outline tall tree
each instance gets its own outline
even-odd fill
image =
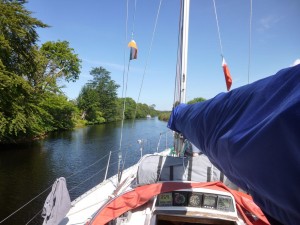
[[[74,126],[74,120],[76,109],[76,105],[71,102],[67,100],[66,96],[62,95],[53,94],[48,92],[47,94],[44,94],[43,98],[39,104],[39,107],[46,111],[49,115],[48,120],[48,126],[51,126],[51,131],[56,130],[68,130],[73,128]]]
[[[38,39],[38,35],[35,28],[42,27],[47,27],[47,25],[43,23],[39,20],[31,16],[31,12],[27,10],[23,7],[24,2],[20,1],[14,1],[0,0],[0,60],[4,67],[7,71],[12,72],[20,76],[27,75],[35,71],[35,54],[36,42]]]
[[[87,120],[89,124],[95,124],[104,123],[105,121],[105,117],[104,119],[103,114],[100,110],[99,99],[96,89],[92,88],[91,85],[85,85],[82,89],[77,99],[77,106],[82,110],[81,117],[82,119],[86,119]]]
[[[0,0],[0,142],[12,142],[27,139],[45,134],[50,131],[60,129],[69,129],[73,127],[73,115],[75,111],[74,104],[70,103],[65,96],[60,95],[60,89],[57,84],[57,79],[64,79],[72,81],[77,80],[80,70],[80,61],[77,56],[67,42],[47,42],[39,49],[36,43],[38,39],[36,28],[40,27],[46,27],[47,25],[32,17],[30,12],[25,9],[23,5],[25,1],[16,1]]]
[[[187,102],[187,104],[194,104],[194,103],[206,101],[206,99],[201,97],[196,97],[198,98],[195,98]]]
[[[39,106],[40,97],[35,95],[34,94],[34,89],[21,77],[9,72],[5,71],[0,71],[0,138],[0,142],[12,142],[25,138],[37,136],[51,130],[51,116],[49,113]]]
[[[110,72],[105,69],[106,68],[101,67],[97,67],[92,69],[90,73],[93,77],[93,80],[90,81],[90,85],[97,91],[99,100],[99,106],[100,110],[103,114],[103,116],[107,122],[114,121],[116,117],[117,113],[116,106],[117,94],[117,90],[119,86],[119,85],[115,83],[115,81],[111,79]]]
[[[38,90],[41,92],[50,91],[55,93],[60,91],[60,87],[58,87],[57,82],[58,80],[75,81],[79,78],[80,70],[80,65],[81,61],[75,53],[73,48],[69,47],[69,43],[66,41],[61,41],[53,42],[49,41],[44,43],[36,54],[36,63],[38,66],[38,70],[34,73],[29,76],[28,77],[29,82]]]
[[[125,110],[124,114],[125,118],[123,119],[133,119],[135,115],[136,106],[136,102],[131,98],[127,97],[125,101]],[[117,110],[119,115],[118,118],[120,120],[122,119],[122,115],[124,104],[124,98],[119,98],[118,101],[118,110]]]

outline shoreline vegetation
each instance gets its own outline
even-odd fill
[[[33,17],[31,12],[24,7],[25,1],[14,1],[2,0],[0,4],[1,15],[0,20],[0,144],[11,144],[23,142],[30,142],[44,137],[51,132],[69,130],[88,125],[108,123],[122,120],[124,99],[126,103],[124,119],[135,119],[144,118],[148,115],[157,116],[164,121],[168,120],[170,112],[161,112],[155,109],[155,104],[149,105],[135,102],[132,98],[118,98],[117,91],[120,85],[110,78],[111,73],[102,66],[91,68],[90,74],[92,78],[82,88],[77,98],[69,101],[58,81],[77,82],[81,73],[81,60],[67,41],[48,41],[39,45],[37,29],[50,26]]]
[[[166,122],[169,120],[171,114],[170,110],[169,112],[162,112],[158,115],[158,119]]]
[[[38,19],[33,17],[31,12],[26,9],[24,1],[14,1],[2,0],[0,4],[1,15],[0,20],[0,143],[11,143],[28,142],[42,138],[49,133],[56,131],[70,130],[87,125],[106,123],[122,120],[123,99],[117,97],[117,91],[120,86],[111,79],[110,72],[100,66],[91,69],[90,74],[92,78],[81,90],[79,96],[73,100],[69,100],[59,85],[59,81],[76,82],[81,74],[81,60],[68,41],[49,41],[39,44],[37,29],[50,27]],[[126,98],[126,104],[125,119],[144,118],[148,115],[155,116],[159,115],[154,105],[138,104],[131,98]]]

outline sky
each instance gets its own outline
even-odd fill
[[[77,99],[81,89],[92,77],[89,73],[93,68],[102,66],[111,72],[111,78],[119,85],[118,96],[122,97],[123,75],[127,73],[129,58],[129,50],[126,45],[130,40],[134,31],[133,37],[138,46],[138,59],[130,62],[126,96],[138,100],[143,75],[144,79],[139,102],[150,105],[155,104],[157,110],[171,110],[173,104],[176,68],[179,10],[180,0],[162,0],[160,12],[151,50],[150,46],[156,17],[160,0],[132,0],[128,0],[128,19],[126,36],[126,10],[127,0],[30,0],[24,5],[27,9],[33,12],[32,16],[51,26],[48,28],[38,29],[39,39],[39,45],[47,41],[67,40],[82,61],[80,78],[74,83],[61,82],[65,87],[62,91],[71,99]],[[252,5],[250,64],[249,63],[250,0],[215,0],[216,4],[223,52],[233,80],[232,89],[248,84],[248,67],[250,83],[273,74],[282,69],[300,62],[300,0],[253,0]],[[209,99],[221,92],[226,92],[226,86],[221,63],[221,53],[213,4],[213,0],[190,0],[190,14],[187,79],[187,101],[197,97]],[[134,8],[136,2],[136,12],[134,21]]]

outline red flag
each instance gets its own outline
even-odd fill
[[[232,83],[232,80],[229,69],[224,58],[223,56],[223,58],[222,65],[225,78],[227,89],[227,91],[229,91],[231,87]]]

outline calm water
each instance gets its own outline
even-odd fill
[[[55,133],[43,140],[35,142],[30,144],[17,146],[0,146],[0,222],[6,217],[34,197],[51,186],[55,179],[62,176],[67,178],[67,183],[70,194],[72,200],[92,187],[104,179],[105,169],[109,151],[113,151],[111,158],[112,163],[107,176],[113,176],[117,171],[117,158],[120,139],[120,123],[111,123],[113,124],[85,127],[74,131]],[[126,157],[125,168],[135,163],[140,158],[140,145],[137,144],[137,140],[144,139],[144,154],[156,151],[157,144],[161,133],[168,131],[166,127],[166,123],[156,119],[137,120],[133,127],[131,122],[127,120],[124,124],[122,153]],[[18,212],[11,218],[1,224],[25,224],[37,213],[41,210],[45,199],[50,191],[49,190]],[[167,140],[166,135],[162,135],[160,150],[172,144],[172,139],[171,134],[169,131]],[[39,216],[29,224],[39,224],[41,220]],[[94,163],[94,165],[83,171],[81,170]]]

